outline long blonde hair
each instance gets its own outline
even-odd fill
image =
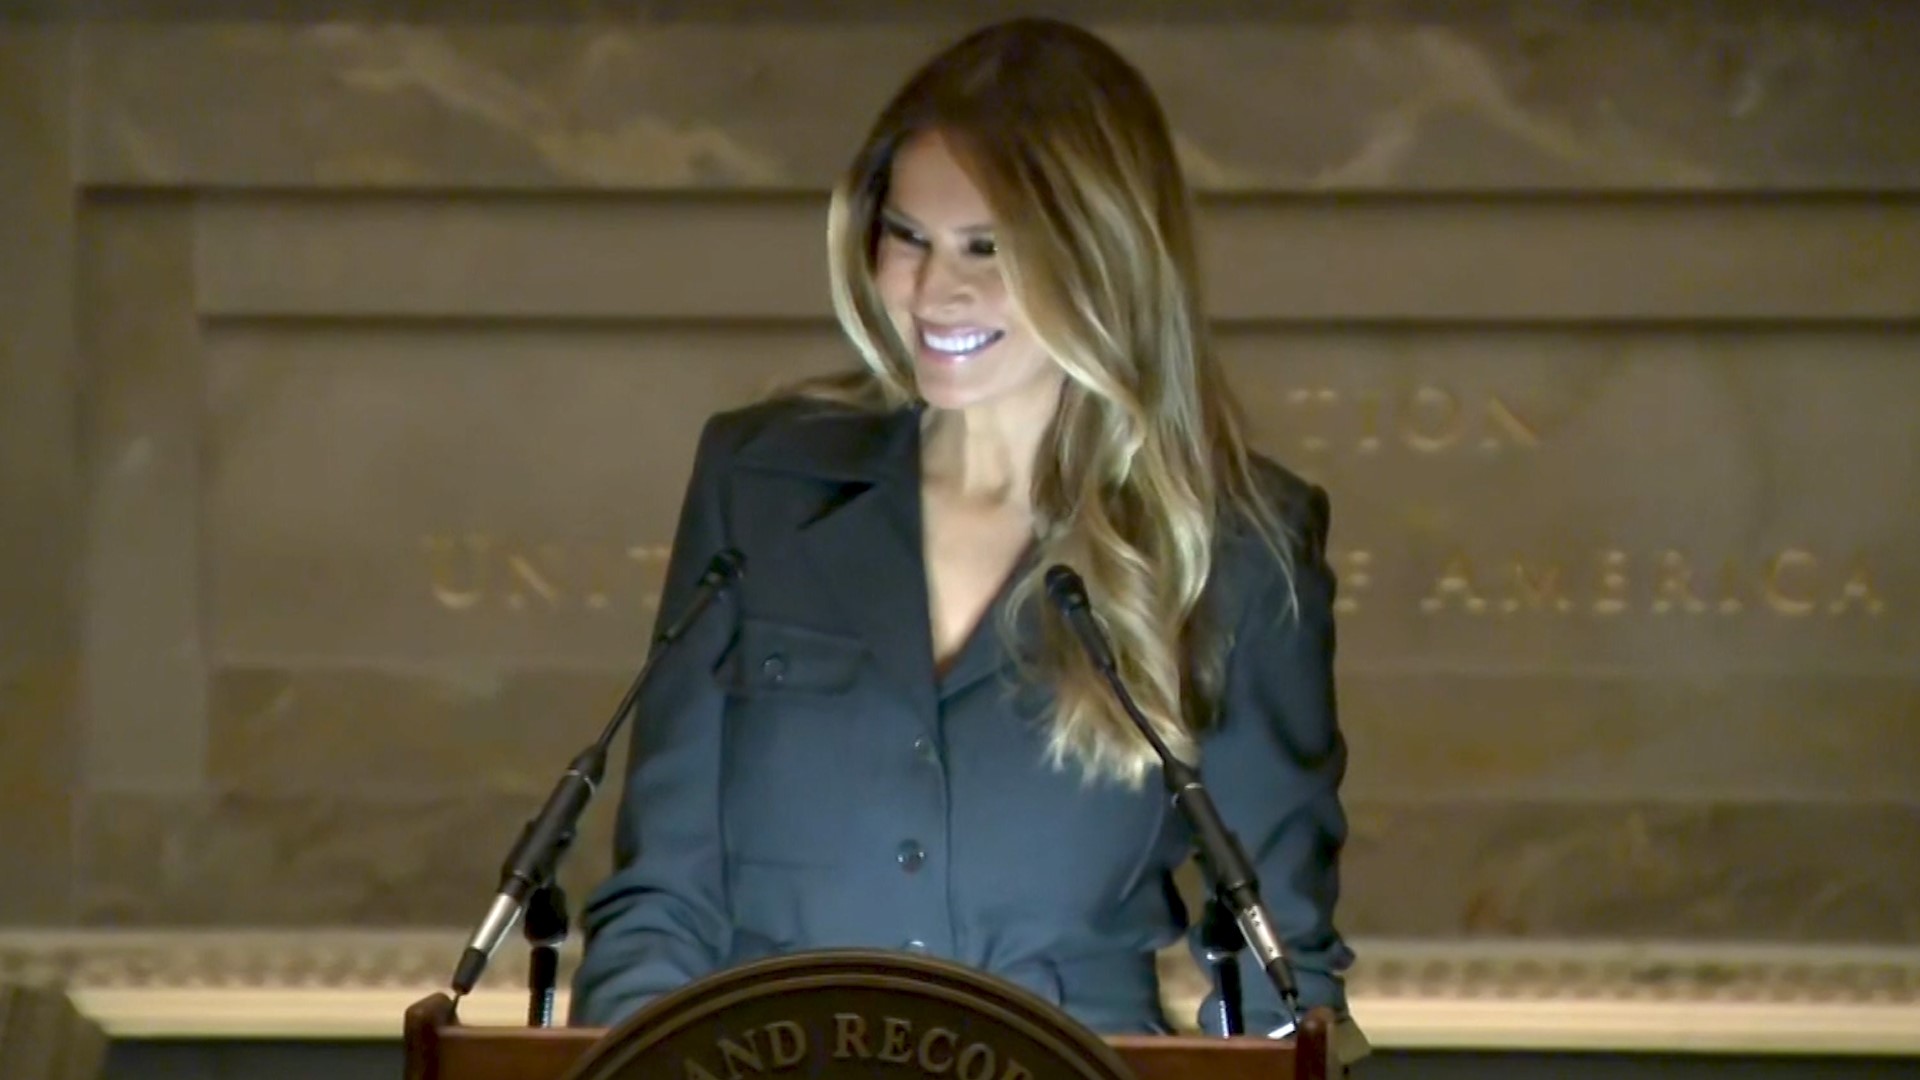
[[[911,136],[936,129],[952,143],[993,209],[998,256],[1011,294],[1041,344],[1067,374],[1066,386],[1045,440],[1034,483],[1039,559],[1011,588],[1007,619],[1041,600],[1045,569],[1062,561],[1081,573],[1131,693],[1169,747],[1189,761],[1219,702],[1228,645],[1224,629],[1199,616],[1220,533],[1234,521],[1254,527],[1292,580],[1278,511],[1263,495],[1204,325],[1189,196],[1163,112],[1142,76],[1103,40],[1065,22],[1027,17],[978,29],[926,63],[884,109],[832,195],[827,234],[835,312],[868,370],[804,385],[801,392],[870,408],[901,408],[916,402],[912,354],[889,319],[872,279],[878,223],[895,154]],[[1054,690],[1050,748],[1055,765],[1076,759],[1088,773],[1138,784],[1159,761],[1055,613],[1045,610],[1031,671]]]

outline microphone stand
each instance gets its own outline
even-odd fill
[[[557,944],[564,939],[567,920],[563,897],[555,882],[556,867],[574,838],[577,822],[602,780],[610,747],[660,658],[693,626],[709,605],[743,573],[745,559],[738,551],[728,549],[714,556],[699,581],[685,612],[661,634],[597,740],[573,758],[539,813],[525,824],[503,866],[498,894],[460,956],[451,983],[453,1007],[477,985],[494,951],[538,894],[547,893],[541,901],[540,924],[526,926],[527,936],[557,964]],[[541,972],[543,954],[536,950],[530,1015],[540,1012],[541,982],[551,986],[554,972]],[[554,915],[560,920],[558,932],[551,926]]]
[[[564,891],[556,882],[549,882],[531,891],[522,924],[524,933],[531,946],[528,1023],[532,1027],[552,1027],[553,1023],[559,950],[565,941],[570,921]]]
[[[1229,912],[1245,943],[1250,944],[1278,995],[1289,1020],[1298,1030],[1298,996],[1290,965],[1270,915],[1260,898],[1256,874],[1234,834],[1226,827],[1203,784],[1199,770],[1176,757],[1138,707],[1120,676],[1110,645],[1093,618],[1085,587],[1077,572],[1057,563],[1045,573],[1046,592],[1079,638],[1091,662],[1099,670],[1115,696],[1161,760],[1163,780],[1173,802],[1185,816],[1197,840],[1200,861],[1214,887],[1213,903]],[[1237,1006],[1223,1018],[1223,1027],[1238,1023]],[[1237,949],[1223,950],[1230,957]]]
[[[1207,902],[1200,932],[1202,951],[1218,996],[1218,1008],[1203,1026],[1214,1034],[1224,1037],[1244,1034],[1241,975],[1238,958],[1246,943],[1231,909],[1216,896]]]

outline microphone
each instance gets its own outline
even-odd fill
[[[1199,770],[1175,757],[1134,701],[1119,674],[1109,642],[1095,620],[1084,582],[1071,568],[1057,563],[1045,573],[1046,594],[1078,637],[1092,664],[1101,672],[1120,704],[1161,758],[1164,783],[1175,805],[1183,812],[1198,841],[1200,859],[1214,886],[1216,902],[1230,911],[1246,942],[1250,944],[1284,1005],[1289,1020],[1298,1028],[1298,996],[1289,960],[1260,897],[1256,874],[1234,834],[1225,825],[1205,788]]]
[[[524,913],[530,894],[549,885],[561,856],[573,839],[577,822],[604,775],[610,747],[658,660],[691,629],[710,604],[743,574],[745,558],[738,550],[728,549],[715,555],[698,581],[693,597],[678,618],[655,638],[654,646],[597,740],[572,759],[539,814],[527,822],[503,866],[499,892],[459,958],[451,983],[455,1002],[474,988],[498,945]],[[564,935],[564,915],[560,932]]]

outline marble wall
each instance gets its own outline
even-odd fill
[[[0,23],[0,733],[0,923],[89,926],[467,926],[515,830],[618,699],[638,656],[699,419],[776,380],[849,362],[828,318],[821,250],[824,188],[882,97],[922,55],[1002,6],[847,3],[539,5],[515,19],[426,3],[408,25],[354,20],[337,5],[284,4],[275,18],[138,3]],[[1073,15],[1111,36],[1161,88],[1198,188],[1221,345],[1266,449],[1331,488],[1342,593],[1341,699],[1354,750],[1344,924],[1357,936],[1920,943],[1920,508],[1920,338],[1920,68],[1920,23],[1906,5],[1478,3],[1083,3],[1018,5]],[[598,805],[567,874],[576,890],[605,869],[610,798]]]

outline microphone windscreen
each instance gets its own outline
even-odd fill
[[[1089,604],[1084,583],[1078,574],[1064,564],[1055,564],[1045,573],[1045,586],[1049,597],[1056,606],[1063,608],[1085,607]]]

